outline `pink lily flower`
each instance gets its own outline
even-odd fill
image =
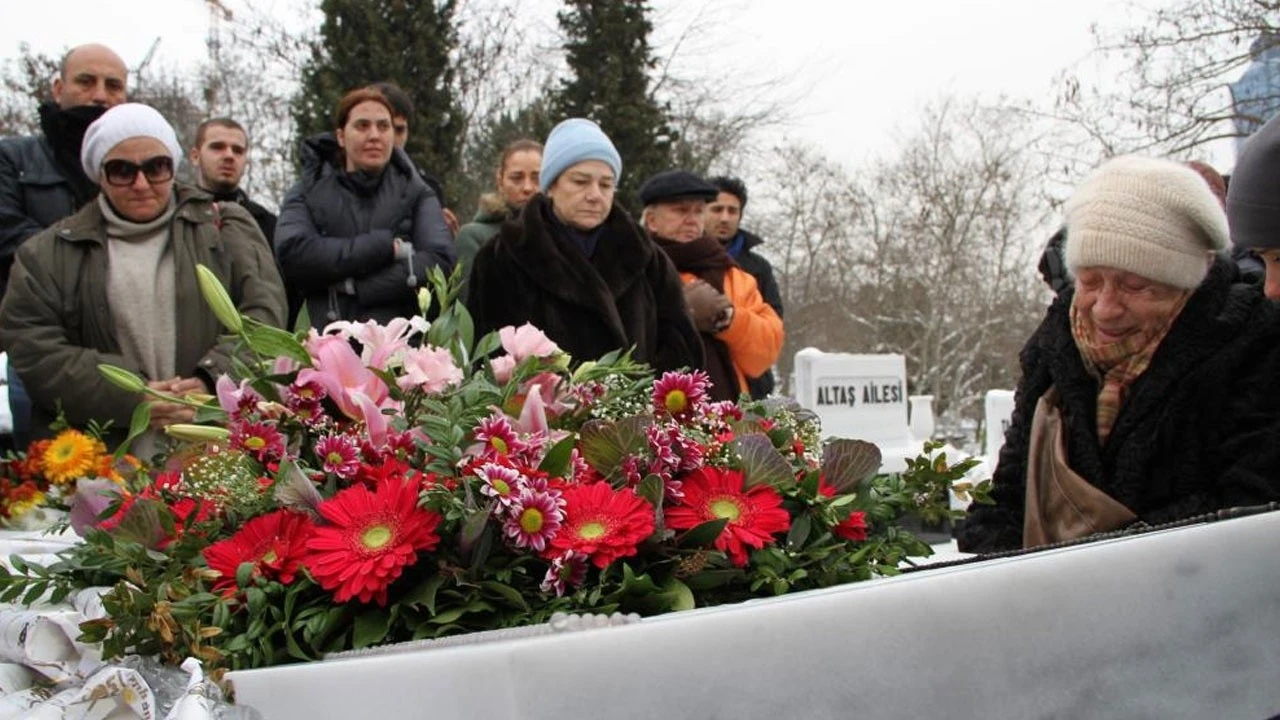
[[[386,369],[396,355],[408,349],[409,340],[419,334],[424,333],[430,327],[426,320],[418,316],[410,318],[394,318],[384,326],[372,320],[361,323],[341,321],[331,323],[324,328],[324,335],[334,334],[345,339],[355,339],[361,343],[362,351],[361,360],[369,368]]]
[[[327,394],[347,417],[354,419],[364,419],[365,414],[352,395],[356,393],[364,394],[378,408],[386,406],[389,400],[389,389],[379,377],[363,364],[347,340],[338,335],[313,335],[306,343],[307,349],[312,358],[313,367],[300,370],[296,381],[300,385],[313,382],[325,389]]]
[[[246,406],[253,407],[263,400],[262,396],[250,386],[248,380],[243,380],[238,384],[228,375],[222,374],[215,383],[215,390],[220,407],[229,415],[235,416],[242,407]]]

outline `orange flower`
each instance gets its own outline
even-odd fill
[[[41,460],[41,468],[51,483],[66,484],[95,472],[100,458],[107,451],[102,442],[92,438],[77,430],[70,429],[62,432],[50,443]]]

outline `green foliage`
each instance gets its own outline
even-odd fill
[[[617,189],[616,201],[638,216],[640,208],[637,193],[640,186],[651,174],[671,168],[674,131],[669,124],[669,108],[654,98],[651,75],[657,64],[649,43],[652,26],[648,2],[644,0],[565,0],[566,9],[558,13],[559,24],[566,38],[564,47],[571,77],[562,81],[553,104],[557,119],[576,116],[589,118],[597,122],[617,147],[623,162],[623,177]]]
[[[389,81],[399,85],[413,99],[415,114],[409,121],[409,137],[405,152],[421,167],[439,179],[451,175],[460,164],[464,118],[454,94],[450,54],[459,44],[453,22],[457,6],[456,0],[410,2],[406,0],[322,0],[319,5],[324,17],[318,40],[313,44],[293,106],[300,139],[334,129],[334,112],[338,101],[347,91],[376,82]]]

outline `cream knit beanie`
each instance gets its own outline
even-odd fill
[[[1161,283],[1185,289],[1194,289],[1206,276],[1212,255],[1225,249],[1230,238],[1225,212],[1206,182],[1195,170],[1173,161],[1124,155],[1105,162],[1080,184],[1066,204],[1066,265],[1073,274],[1080,267],[1100,266],[1124,270]]]

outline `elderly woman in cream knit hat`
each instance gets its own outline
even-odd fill
[[[18,250],[8,289],[0,306],[0,340],[31,396],[33,436],[45,435],[59,410],[72,426],[111,422],[111,441],[119,441],[129,426],[132,412],[143,397],[107,383],[97,369],[101,363],[123,367],[145,378],[153,388],[177,395],[212,390],[215,379],[230,366],[230,347],[219,343],[221,327],[201,297],[194,268],[203,263],[217,275],[243,313],[275,326],[284,323],[285,296],[269,247],[248,212],[234,204],[218,205],[205,192],[175,183],[174,170],[182,152],[172,127],[154,108],[130,102],[111,108],[88,128],[81,149],[82,168],[100,185],[98,200],[28,240]],[[152,429],[192,419],[192,409],[177,403],[157,403],[151,410]]]
[[[994,504],[972,507],[959,542],[967,552],[985,552],[1041,545],[1113,530],[1138,522],[1157,524],[1223,508],[1280,500],[1280,318],[1255,285],[1239,284],[1232,262],[1222,254],[1228,242],[1227,220],[1220,203],[1197,172],[1174,161],[1124,156],[1105,163],[1081,183],[1066,205],[1066,262],[1075,283],[1061,294],[1021,353],[1022,377],[1017,390],[1014,413],[994,477]]]

